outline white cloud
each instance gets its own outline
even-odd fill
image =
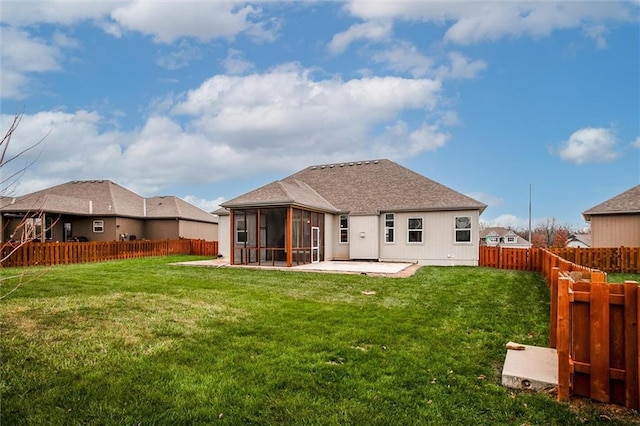
[[[197,47],[193,46],[189,43],[183,40],[175,49],[168,53],[163,53],[159,54],[156,60],[157,65],[169,70],[174,70],[182,68],[190,64],[194,60],[198,60],[202,58],[201,50]]]
[[[2,47],[0,51],[1,97],[5,98],[20,99],[28,96],[30,74],[55,71],[60,71],[61,50],[40,39],[31,37],[27,32],[10,27],[2,26],[0,30],[0,35],[2,39]]]
[[[372,2],[365,0],[356,0],[348,3],[345,7],[353,16],[366,20],[375,20],[393,19],[428,22],[447,25],[444,37],[446,41],[458,44],[470,44],[496,40],[506,37],[545,37],[557,30],[573,28],[585,28],[588,36],[594,39],[600,48],[606,42],[603,36],[605,32],[597,28],[600,23],[612,20],[624,21],[634,19],[633,6],[627,2],[568,2],[564,1],[526,2],[496,2],[466,1],[431,2]]]
[[[0,23],[16,26],[26,26],[44,23],[69,25],[88,20],[100,20],[107,16],[112,9],[118,5],[123,4],[120,0],[112,1],[105,0],[97,1],[75,1],[71,4],[66,0],[40,0],[36,1],[25,0],[21,1],[2,1],[2,14],[0,14]]]
[[[617,146],[617,139],[612,129],[602,128],[584,128],[574,132],[569,139],[561,144],[559,155],[562,159],[579,164],[590,163],[604,163],[613,161],[619,156],[616,150]]]
[[[183,197],[184,201],[196,206],[208,212],[212,212],[220,208],[220,204],[227,200],[222,197],[218,197],[214,199],[208,200],[210,199],[204,199],[196,196],[188,195]]]
[[[434,62],[433,58],[423,55],[413,44],[406,42],[399,42],[389,49],[378,52],[372,56],[372,60],[379,63],[384,63],[390,69],[394,71],[405,72],[409,73],[415,77],[423,77],[432,73],[432,69]]]
[[[436,125],[432,125],[424,124],[422,127],[412,132],[409,136],[409,149],[411,155],[415,155],[421,152],[428,151],[435,151],[439,148],[445,145],[451,136],[449,133],[442,133]]]
[[[454,79],[472,79],[477,78],[478,74],[487,67],[486,61],[481,60],[469,61],[465,56],[457,52],[449,52],[448,57],[450,62],[450,66],[442,66],[438,68],[436,75],[441,78]]]
[[[389,22],[370,21],[364,23],[352,25],[348,30],[334,35],[328,46],[330,53],[337,54],[344,52],[348,48],[350,44],[358,40],[363,40],[382,41],[387,39],[391,36],[392,26]]]
[[[502,227],[515,229],[519,229],[528,228],[528,218],[523,218],[510,214],[502,214],[494,218],[485,220],[481,220],[481,225],[488,227]]]
[[[220,37],[229,38],[246,31],[255,35],[262,33],[264,37],[269,37],[263,28],[256,29],[256,25],[250,19],[261,12],[252,6],[233,2],[153,2],[137,0],[133,2],[117,8],[112,11],[111,16],[124,30],[136,31],[153,36],[154,40],[161,43],[171,43],[176,40],[185,37],[190,37],[203,41],[207,41]]]
[[[244,59],[242,53],[235,49],[228,49],[226,58],[223,59],[222,64],[227,72],[228,74],[237,75],[243,74],[254,69],[254,64]]]
[[[640,136],[638,136],[631,144],[631,146],[636,148],[640,148]]]
[[[309,164],[338,161],[348,158],[379,158],[379,153],[390,153],[389,158],[399,159],[418,152],[438,149],[451,137],[429,121],[437,123],[440,83],[434,80],[372,77],[343,81],[337,78],[314,80],[310,71],[291,63],[266,73],[243,76],[216,75],[183,96],[168,96],[154,101],[150,108],[155,112],[137,129],[122,133],[107,118],[91,111],[45,111],[25,116],[11,143],[12,150],[22,149],[47,135],[36,163],[21,182],[21,193],[31,192],[38,185],[50,185],[74,179],[97,179],[118,176],[118,183],[141,194],[153,194],[164,187],[195,183],[208,184],[247,175],[249,164],[252,174],[266,171],[282,173],[293,171]],[[411,109],[425,117],[417,123],[402,123],[393,138],[379,130],[397,123],[402,113]],[[3,128],[7,128],[10,116],[3,116]]]

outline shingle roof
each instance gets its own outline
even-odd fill
[[[168,217],[210,222],[215,222],[215,218],[208,213],[176,197],[163,197],[168,201],[164,208],[157,208],[161,204],[155,200],[162,197],[154,197],[147,199],[109,180],[90,180],[86,181],[72,181],[43,190],[19,197],[3,197],[0,201],[0,210],[7,212],[42,211],[49,213],[100,216],[141,217]]]
[[[484,211],[486,205],[389,160],[388,159],[311,166],[283,179],[264,186],[227,202],[222,206],[231,208],[294,204],[311,207],[330,212],[348,212],[353,215],[377,214],[384,211],[476,210]]]
[[[175,196],[157,196],[146,199],[146,204],[147,218],[164,218],[173,217],[211,223],[215,221],[215,217],[211,214]]]
[[[590,220],[591,215],[616,214],[640,213],[640,184],[628,190],[609,199],[587,210],[582,213],[586,220]]]

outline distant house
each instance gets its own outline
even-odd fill
[[[618,247],[622,246],[631,247],[640,247],[640,184],[630,189],[587,210],[582,213],[586,221],[590,222],[592,247]]]
[[[146,239],[152,240],[188,238],[212,241],[217,239],[217,217],[175,196],[161,196],[144,198],[127,189],[108,180],[92,180],[88,181],[73,181],[19,197],[0,197],[1,237],[3,242],[10,240],[64,241],[104,241]]]
[[[531,243],[527,240],[517,235],[513,230],[502,227],[488,227],[480,230],[480,245],[489,246],[497,246],[517,248],[531,248]]]
[[[591,247],[591,235],[588,233],[574,233],[569,236],[565,245],[567,247],[573,247],[586,248]]]
[[[402,261],[433,265],[478,265],[479,217],[486,205],[389,160],[383,159],[311,166],[283,179],[269,184],[221,204],[225,210],[216,211],[220,214],[219,248],[223,256],[228,256],[233,264],[276,263],[289,266],[326,260],[355,260]]]

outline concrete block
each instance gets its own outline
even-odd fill
[[[523,345],[515,345],[510,342],[509,346],[522,348],[521,350],[509,349],[508,348],[502,374],[502,384],[508,388],[539,391],[550,389],[558,385],[557,375],[558,367],[557,353],[556,349],[551,348]]]

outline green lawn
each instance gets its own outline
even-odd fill
[[[183,256],[28,269],[24,284],[0,302],[1,350],[1,424],[191,425],[196,424],[324,425],[515,424],[624,424],[596,404],[583,404],[579,410],[546,394],[510,391],[499,384],[507,341],[546,346],[548,339],[548,292],[542,279],[536,274],[467,267],[424,267],[413,277],[404,279],[363,276],[221,268],[217,269],[167,265],[172,261],[198,259]],[[21,269],[0,269],[3,279],[0,296],[15,288]]]

